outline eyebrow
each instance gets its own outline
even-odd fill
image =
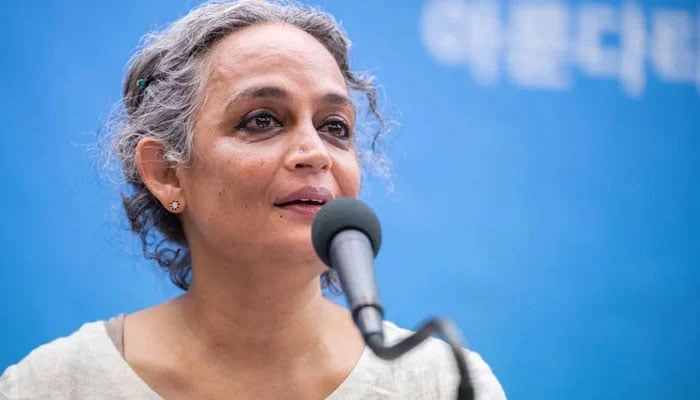
[[[262,87],[254,87],[246,89],[234,94],[230,99],[226,107],[226,110],[230,109],[234,104],[242,100],[257,99],[266,99],[289,100],[292,96],[288,91],[282,88],[274,86],[264,86]],[[343,94],[330,92],[332,93],[327,93],[321,97],[321,101],[327,104],[345,106],[350,106],[354,109],[354,104],[350,98]]]
[[[322,98],[322,102],[334,105],[345,105],[350,106],[354,108],[354,105],[351,99],[347,96],[343,94],[333,93],[327,93]]]

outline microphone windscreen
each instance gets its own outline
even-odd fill
[[[311,230],[313,247],[320,259],[327,265],[332,267],[330,260],[330,244],[334,237],[340,232],[347,229],[356,229],[366,234],[371,243],[375,257],[381,247],[381,227],[378,218],[369,206],[355,198],[338,198],[326,204],[316,215]]]

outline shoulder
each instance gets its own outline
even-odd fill
[[[383,365],[393,364],[390,368],[395,379],[404,386],[410,388],[411,393],[421,393],[421,396],[410,398],[450,399],[454,397],[460,379],[454,356],[450,348],[444,341],[430,337],[413,350],[396,360],[389,362],[377,359]],[[506,396],[499,382],[488,365],[477,352],[464,349],[471,380],[474,387],[477,400],[505,400]],[[387,343],[395,343],[412,334],[412,331],[399,327],[393,323],[385,322],[385,335]]]
[[[106,375],[102,372],[118,352],[107,335],[103,321],[85,323],[80,329],[68,336],[56,339],[35,349],[18,363],[7,368],[0,378],[0,398],[15,399],[42,398],[42,399],[75,398],[82,399],[86,383],[94,388]]]

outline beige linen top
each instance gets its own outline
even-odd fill
[[[107,326],[104,321],[87,323],[68,337],[60,338],[35,349],[20,362],[7,368],[0,378],[0,400],[38,399],[108,400],[127,399],[162,400],[131,368],[120,353],[121,343],[121,318],[110,320]],[[447,345],[438,339],[429,339],[412,351],[394,361],[385,361],[376,357],[367,347],[347,378],[328,396],[326,400],[378,399],[429,400],[454,399],[459,378],[454,359]],[[477,353],[465,350],[477,400],[506,400],[504,391],[489,367]],[[390,344],[412,333],[391,323],[385,322],[385,336]]]

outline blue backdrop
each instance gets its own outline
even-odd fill
[[[385,179],[369,179],[362,197],[376,208],[384,226],[385,243],[377,262],[379,283],[389,318],[409,328],[436,313],[456,320],[471,346],[489,362],[511,399],[700,399],[700,311],[700,8],[696,1],[648,0],[642,2],[501,0],[327,1],[320,4],[340,19],[353,40],[353,66],[374,72],[383,87],[383,109],[401,125],[390,135],[389,153],[394,163],[393,192]],[[0,23],[2,41],[0,108],[3,121],[0,154],[1,265],[3,288],[0,292],[0,371],[38,345],[76,330],[81,323],[143,308],[178,294],[156,267],[142,260],[120,209],[117,187],[99,177],[99,169],[87,148],[119,95],[124,66],[142,34],[180,17],[196,2],[183,1],[29,1],[4,3]]]

